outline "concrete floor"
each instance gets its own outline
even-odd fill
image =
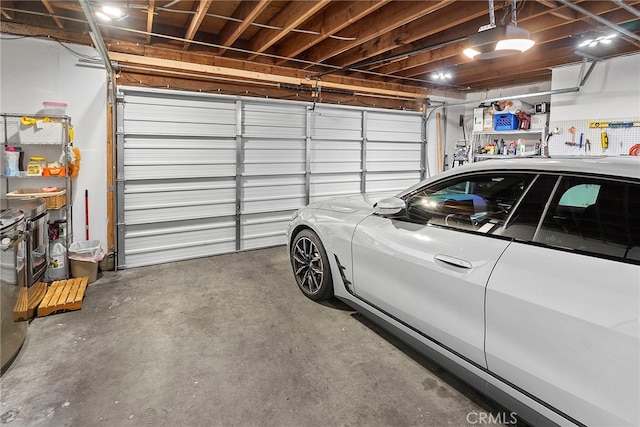
[[[307,300],[296,287],[284,247],[274,248],[114,272],[106,272],[87,289],[82,310],[35,319],[29,326],[27,341],[12,366],[1,376],[1,423],[13,426],[330,426],[464,426],[477,424],[478,414],[503,411],[337,300],[323,305]]]

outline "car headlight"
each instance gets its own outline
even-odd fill
[[[299,215],[300,210],[296,210],[292,215],[291,217],[291,221],[295,220]]]

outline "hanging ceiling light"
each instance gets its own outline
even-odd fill
[[[594,47],[598,45],[599,44],[609,44],[613,41],[611,39],[615,38],[616,37],[615,33],[610,35],[604,36],[600,36],[596,38],[594,38],[588,39],[579,44],[579,47]]]
[[[452,78],[452,74],[449,72],[440,71],[438,72],[433,72],[431,76],[433,80],[448,80]]]
[[[123,17],[123,12],[119,8],[112,6],[108,5],[104,5],[100,10],[95,12],[96,17],[104,21],[110,22],[114,19],[119,19]]]
[[[510,55],[523,52],[531,48],[536,42],[530,39],[530,33],[525,29],[516,26],[516,0],[513,0],[512,7],[512,25],[506,25],[496,26],[493,5],[493,0],[489,0],[490,24],[480,28],[478,33],[468,36],[468,47],[462,52],[471,59],[491,59]]]

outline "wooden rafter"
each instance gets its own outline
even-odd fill
[[[567,21],[573,21],[578,19],[578,12],[554,1],[550,0],[536,0],[541,4],[545,6],[549,9],[549,13],[553,15],[561,18]]]
[[[233,18],[242,20],[242,22],[228,21],[220,32],[219,35],[219,44],[226,47],[230,47],[244,32],[255,20],[260,14],[271,2],[271,0],[260,0],[258,1],[241,1],[233,14]],[[217,55],[222,55],[227,49],[220,49]]]
[[[306,59],[313,62],[322,62],[384,34],[427,14],[431,11],[432,6],[425,8],[424,2],[414,2],[394,1],[379,9],[374,13],[348,27],[341,35],[352,40],[338,44],[324,42],[308,50],[305,55]],[[448,2],[451,0],[444,0]]]
[[[189,41],[184,44],[183,50],[188,50],[191,44],[190,42],[192,39],[193,40],[213,0],[203,0],[196,2],[198,6],[196,13],[192,18],[190,22],[189,27],[184,37],[185,39]]]
[[[358,47],[335,57],[331,62],[332,64],[345,67],[396,49],[401,45],[407,45],[416,41],[437,35],[451,28],[474,19],[481,23],[483,19],[488,21],[487,5],[482,2],[474,2],[464,8],[457,7],[454,2],[441,2],[435,10],[431,13],[402,26],[375,39],[362,44]],[[473,31],[473,29],[466,29],[464,32]],[[451,39],[438,38],[444,41]],[[457,34],[454,38],[459,38]],[[427,44],[422,42],[423,46]]]
[[[146,29],[147,33],[152,33],[153,25],[155,4],[155,0],[149,0],[149,3],[147,13]],[[151,35],[149,34],[146,37],[146,44],[150,44],[151,42]]]
[[[256,34],[251,43],[251,51],[258,53],[262,53],[289,34],[293,30],[306,21],[330,2],[330,0],[319,0],[314,2],[302,1],[292,1],[268,23],[273,26],[283,28],[279,30],[263,29]]]
[[[58,27],[59,28],[64,28],[62,23],[58,17],[54,15],[56,15],[53,8],[50,4],[48,0],[41,0],[43,4],[49,13],[50,13],[52,18]]]
[[[306,29],[312,32],[319,33],[318,35],[302,34],[287,38],[276,51],[279,56],[291,58],[295,57],[304,51],[312,47],[375,11],[389,2],[391,0],[357,0],[352,2],[334,2],[315,19],[310,24]]]

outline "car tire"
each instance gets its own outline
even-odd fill
[[[318,236],[312,230],[306,229],[299,232],[295,237],[292,242],[290,250],[290,257],[294,275],[298,286],[305,296],[315,301],[325,300],[333,297],[333,285],[330,267],[326,252]]]

